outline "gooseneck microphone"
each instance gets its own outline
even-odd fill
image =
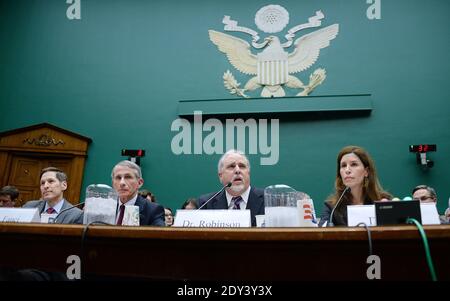
[[[346,187],[340,196],[330,215],[330,218],[328,222],[327,227],[334,226],[334,225],[333,221],[332,221],[335,209],[337,208],[339,204],[346,192],[350,192],[351,191],[350,187],[346,186]]]
[[[202,208],[207,204],[219,194],[225,190],[227,188],[232,186],[232,182],[229,182],[229,183],[222,187],[222,189],[220,190],[211,197],[203,204],[196,210],[200,210]]]
[[[69,208],[64,209],[59,212],[53,220],[53,223],[57,223],[56,222],[59,216],[63,213],[76,207],[78,207],[82,205],[84,205],[84,201],[83,203],[79,203],[69,207]]]

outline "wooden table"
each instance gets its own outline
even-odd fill
[[[244,228],[238,229],[198,228],[125,227],[111,226],[90,226],[85,239],[83,257],[81,251],[83,225],[17,224],[0,223],[0,266],[12,268],[34,268],[52,271],[65,271],[69,265],[66,261],[68,256],[76,255],[81,257],[85,273],[105,276],[134,277],[150,279],[268,281],[285,280],[366,280],[368,246],[367,233],[364,228]],[[371,227],[373,253],[381,259],[381,280],[431,280],[422,240],[415,226]],[[425,226],[438,280],[450,280],[450,225]]]

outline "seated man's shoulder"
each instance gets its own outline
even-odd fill
[[[66,210],[65,212],[72,214],[78,214],[76,215],[83,213],[83,211],[78,207],[76,207],[81,205],[79,204],[74,204],[69,202],[69,201],[65,199],[62,208],[62,210]]]
[[[162,210],[164,209],[162,205],[155,202],[152,202],[146,201],[144,206],[152,210]]]
[[[214,191],[213,193],[210,193],[204,194],[197,198],[197,203],[200,204],[200,203],[205,201],[207,200],[214,195]]]
[[[254,193],[259,196],[262,196],[263,198],[264,194],[264,189],[255,187],[252,187],[252,189],[253,193]]]
[[[33,208],[39,206],[40,202],[41,203],[46,201],[40,200],[31,200],[33,201],[29,201],[25,203],[22,207],[25,208]]]

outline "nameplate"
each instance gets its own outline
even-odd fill
[[[355,226],[362,222],[369,226],[376,226],[375,207],[374,205],[348,205],[347,208],[348,222],[348,226]],[[420,206],[422,225],[436,225],[440,224],[439,215],[437,211],[436,204],[432,203],[421,203]]]
[[[173,227],[196,227],[219,228],[228,228],[251,227],[251,223],[250,210],[227,210],[177,210]]]
[[[40,218],[39,213],[37,208],[0,208],[0,222],[24,223],[40,223]]]
[[[350,205],[348,206],[347,207],[347,216],[348,226],[355,226],[359,224],[360,223],[364,223],[368,226],[376,226],[376,222],[375,207],[374,205]]]

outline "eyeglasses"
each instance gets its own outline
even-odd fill
[[[426,202],[429,201],[427,202],[432,202],[435,200],[430,196],[422,196],[418,198],[421,202]]]

